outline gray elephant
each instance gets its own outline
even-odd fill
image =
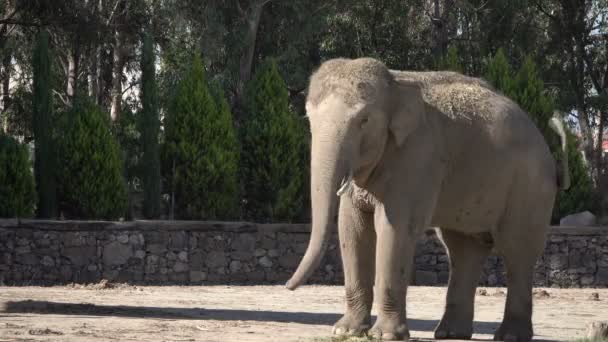
[[[409,335],[405,311],[406,293],[417,237],[430,227],[436,227],[449,255],[450,275],[444,315],[435,330],[435,338],[471,339],[476,287],[484,261],[492,249],[503,256],[506,265],[508,290],[503,320],[495,335],[496,340],[527,341],[532,338],[532,290],[534,265],[543,250],[556,192],[569,184],[565,152],[565,135],[561,122],[555,118],[549,123],[562,139],[562,162],[556,163],[543,137],[525,112],[482,80],[451,72],[406,72],[387,69],[385,65],[371,58],[328,60],[311,77],[306,104],[312,135],[311,163],[312,230],[308,248],[298,268],[286,286],[292,290],[304,283],[319,264],[327,246],[339,201],[338,226],[345,280],[346,314],[334,325],[334,333],[352,335],[367,334],[386,340],[407,339]],[[377,306],[377,320],[371,328],[371,309],[374,298]]]

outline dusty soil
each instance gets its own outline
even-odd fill
[[[338,286],[305,286],[292,293],[281,286],[235,286],[147,287],[98,284],[91,286],[34,287],[0,287],[0,341],[101,341],[109,340],[132,341],[245,341],[249,342],[274,341],[296,341],[311,342],[331,334],[331,326],[341,315],[343,308],[343,288]],[[608,320],[608,289],[536,289],[534,323],[538,340],[568,340],[582,336],[589,321]],[[411,287],[408,294],[409,325],[413,339],[429,339],[442,311],[446,289],[435,287]],[[474,339],[489,339],[501,320],[506,289],[487,288],[478,290],[476,301],[475,332]]]

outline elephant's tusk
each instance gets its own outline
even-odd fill
[[[337,195],[341,197],[344,194],[352,187],[353,179],[352,175],[348,177],[348,179],[342,181],[342,185],[341,186],[337,192]]]

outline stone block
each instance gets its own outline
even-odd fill
[[[599,267],[598,270],[596,277],[597,286],[598,285],[608,285],[608,267]]]
[[[176,232],[171,232],[170,237],[171,241],[170,245],[171,249],[176,250],[183,250],[187,248],[188,244],[188,237],[185,231],[178,231]]]
[[[227,259],[225,253],[222,251],[212,251],[206,255],[205,261],[204,261],[206,266],[210,268],[212,268],[223,267],[227,265]]]
[[[103,255],[103,260],[104,264],[109,265],[121,265],[126,263],[133,255],[133,250],[131,246],[122,243],[118,241],[113,241],[104,246]]]
[[[428,271],[416,271],[415,275],[416,285],[430,286],[431,285],[437,285],[438,281],[438,278],[437,273]]]
[[[189,276],[191,284],[192,283],[199,283],[206,280],[207,279],[207,275],[206,272],[198,271],[190,271]]]

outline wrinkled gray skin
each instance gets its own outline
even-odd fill
[[[338,229],[345,276],[346,313],[334,326],[334,334],[358,335],[364,333],[386,340],[407,339],[409,335],[405,309],[406,292],[417,237],[430,227],[439,227],[438,232],[448,250],[450,261],[450,275],[445,312],[435,331],[436,338],[471,338],[475,291],[484,260],[493,248],[504,257],[508,275],[508,291],[503,321],[495,335],[496,340],[529,341],[533,335],[531,319],[533,267],[542,251],[555,197],[560,185],[567,188],[567,172],[558,177],[557,166],[542,136],[528,116],[515,103],[493,90],[484,81],[449,72],[405,72],[389,70],[377,60],[364,58],[355,60],[337,59],[325,62],[311,77],[306,107],[312,130],[311,183],[313,225],[308,249],[298,268],[286,286],[293,290],[305,281],[318,266],[326,248],[339,201]],[[374,298],[378,309],[377,320],[371,328],[370,312]],[[559,121],[553,120],[551,127],[561,128]]]

